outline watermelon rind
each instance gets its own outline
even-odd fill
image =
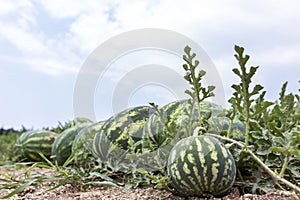
[[[202,136],[190,136],[179,141],[172,149],[168,158],[167,171],[171,181],[171,185],[177,193],[182,196],[201,196],[205,193],[209,193],[217,197],[224,196],[232,187],[235,180],[236,170],[235,162],[229,150],[217,139],[213,137],[200,135]]]
[[[55,139],[57,138],[58,134],[55,133],[50,131],[42,130],[32,130],[34,131],[29,131],[25,132],[21,135],[20,135],[15,144],[15,151],[16,155],[26,159],[30,161],[46,161],[38,154],[41,153],[47,158],[50,158],[52,145]]]
[[[82,129],[91,124],[92,123],[89,122],[85,123],[80,123],[65,130],[61,133],[58,136],[55,140],[52,146],[52,151],[51,149],[52,156],[51,156],[58,164],[59,165],[63,165],[68,158],[72,153],[72,150],[73,142],[75,138]]]
[[[154,111],[150,106],[138,106],[136,107],[132,107],[122,111],[114,115],[105,121],[101,129],[95,136],[93,142],[93,154],[99,162],[117,170],[121,170],[121,165],[125,166],[125,162],[129,161],[125,161],[128,157],[130,153],[136,153],[141,152],[141,144],[143,128],[145,124],[149,117]]]

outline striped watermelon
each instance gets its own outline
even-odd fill
[[[57,134],[53,132],[44,130],[34,130],[36,131],[31,131],[25,132],[18,138],[15,144],[15,147],[16,155],[20,155],[21,157],[26,159],[30,161],[43,161],[42,157],[37,153],[40,152],[48,158],[51,156],[51,148],[52,144],[56,138]]]
[[[193,109],[191,109],[191,103],[187,99],[175,101],[165,105],[161,108],[164,110],[164,123],[162,123],[160,119],[156,113],[152,114],[149,119],[145,125],[143,131],[143,144],[144,150],[149,150],[151,151],[170,143],[170,138],[175,139],[175,143],[182,138],[188,137],[192,135],[196,127],[199,126],[198,121],[198,112],[195,104]],[[221,114],[225,111],[224,108],[216,104],[209,102],[205,101],[200,103],[201,115],[203,116],[207,114],[211,113],[211,117],[207,120],[207,124],[204,124],[204,132],[217,133],[226,132],[229,128],[230,120]],[[238,135],[243,135],[244,129],[244,125],[239,120],[235,120],[233,124],[232,131]],[[188,117],[187,113],[189,113],[192,112],[192,118]]]
[[[82,117],[78,117],[68,123],[72,126],[73,126],[83,123],[92,123],[94,122],[90,120],[90,119]]]
[[[168,134],[175,134],[173,133],[167,133],[170,131],[166,128],[172,126],[172,123],[177,125],[181,123],[179,120],[186,105],[186,100],[181,100],[179,101],[175,101],[170,103],[166,105],[162,108],[164,111],[164,122],[161,122],[160,117],[156,114],[158,113],[154,113],[150,116],[143,129],[143,151],[153,151],[166,144],[170,141],[169,140]],[[175,131],[179,130],[176,127]]]
[[[140,151],[141,145],[138,145],[142,137],[142,133],[144,125],[149,117],[153,112],[152,108],[148,106],[139,106],[137,107],[129,108],[113,116],[105,121],[100,131],[95,135],[93,143],[93,151],[94,155],[100,162],[105,163],[115,168],[122,160],[126,155],[126,153]]]
[[[88,157],[92,157],[93,141],[95,134],[100,131],[104,123],[104,121],[99,121],[101,122],[94,123],[82,129],[76,136],[73,142],[72,149],[72,153],[74,157],[75,163],[80,163],[78,162],[84,163],[86,159],[87,161],[88,159]]]
[[[55,140],[52,146],[52,151],[51,149],[52,156],[51,156],[59,165],[63,165],[70,155],[71,155],[73,142],[75,138],[78,134],[80,130],[91,124],[91,123],[87,122],[89,123],[80,123],[72,127],[67,129],[58,135],[58,136]]]
[[[72,148],[72,152],[74,152],[74,153],[79,150],[83,150],[82,149],[87,151],[92,152],[93,140],[96,133],[100,131],[105,121],[99,121],[101,122],[94,123],[90,125],[87,126],[81,130],[80,131],[76,136],[73,142]]]
[[[170,139],[174,140],[175,143],[182,138],[184,138],[193,135],[193,132],[196,127],[199,126],[198,121],[198,112],[195,105],[193,109],[191,107],[191,103],[186,99],[183,100],[175,101],[168,104],[162,107],[164,111],[164,123],[162,123],[160,119],[156,113],[150,116],[149,120],[145,125],[143,132],[144,142],[143,146],[145,150],[148,149],[152,151],[171,142]],[[205,115],[211,112],[212,116],[216,116],[221,113],[224,109],[222,107],[210,102],[201,102],[200,107],[201,111],[201,115]],[[189,113],[192,112],[192,118],[188,117],[187,113]],[[210,126],[206,123],[206,130]]]
[[[173,147],[168,158],[167,171],[171,179],[171,186],[175,189],[176,193],[182,196],[201,196],[206,192],[218,197],[225,195],[231,188],[234,182],[236,174],[236,169],[234,160],[230,152],[220,141],[213,137],[201,135],[203,136],[193,136],[182,139]]]

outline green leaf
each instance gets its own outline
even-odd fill
[[[187,94],[192,98],[194,98],[194,94],[189,90],[185,90],[186,95]]]
[[[236,46],[235,44],[234,49],[239,55],[242,55],[244,51],[244,48],[237,45]]]
[[[186,72],[188,69],[188,65],[187,64],[183,64],[183,67]]]
[[[232,69],[233,72],[240,77],[241,77],[241,75],[240,71],[236,68]]]
[[[300,158],[300,150],[298,149],[289,149],[288,152],[291,156],[292,155],[299,157],[297,158]]]
[[[199,73],[199,77],[201,77],[205,76],[206,72],[204,70],[200,70]]]
[[[191,48],[188,46],[187,45],[184,49],[184,51],[186,54],[190,54]]]
[[[195,69],[199,64],[200,62],[197,60],[195,60],[195,65],[194,63]]]
[[[234,85],[230,86],[238,92],[241,92],[240,85],[233,84]]]
[[[278,98],[282,101],[284,101],[285,94],[288,82],[285,82],[282,86],[280,94],[279,93],[280,98]]]
[[[266,111],[266,109],[270,106],[274,104],[271,102],[266,101],[261,104],[257,104],[254,106],[255,108],[254,114],[253,112],[250,117],[253,117],[261,113],[262,112]]]
[[[287,152],[288,151],[284,148],[280,147],[270,147],[270,150],[274,152],[283,153],[283,154]]]
[[[21,192],[27,187],[33,184],[36,180],[37,179],[29,179],[28,181],[22,184],[17,188],[10,193],[0,198],[6,199],[13,196],[14,195],[20,192]]]
[[[252,95],[250,96],[258,94],[263,88],[263,86],[259,85],[255,85],[255,86],[253,90],[250,94]]]
[[[258,68],[258,66],[254,67],[252,67],[254,66],[250,67],[250,71],[249,71],[248,75],[247,75],[249,80],[253,77],[256,72]]]
[[[208,86],[208,91],[210,92],[214,90],[215,90],[216,87],[214,86]]]

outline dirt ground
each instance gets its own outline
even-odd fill
[[[65,185],[55,190],[45,193],[46,186],[42,186],[30,187],[26,189],[22,192],[8,199],[29,199],[27,200],[40,199],[51,200],[55,199],[64,200],[68,199],[85,200],[124,200],[150,200],[154,199],[175,200],[183,200],[184,198],[179,197],[172,194],[168,191],[162,191],[150,188],[146,189],[129,189],[131,190],[113,188],[95,187],[86,192],[82,192],[73,187],[69,185]],[[248,194],[240,196],[237,189],[233,189],[230,194],[222,198],[216,198],[208,196],[207,197],[199,198],[192,197],[187,199],[192,200],[212,199],[216,200],[218,199],[227,200],[266,200],[273,199],[279,200],[281,199],[286,200],[290,200],[297,199],[290,194],[281,192],[269,193],[265,195],[254,195]],[[6,192],[0,191],[1,196]]]
[[[31,186],[26,188],[26,189],[10,198],[9,199],[15,200],[19,199],[24,200],[35,200],[39,199],[52,200],[69,200],[67,199],[84,200],[126,200],[150,200],[154,199],[171,200],[184,200],[184,198],[179,197],[166,190],[160,190],[151,188],[143,189],[140,188],[136,189],[125,189],[110,187],[93,187],[86,191],[82,191],[81,189],[68,184],[51,191],[44,192],[55,185],[50,183],[46,183],[35,186]],[[237,188],[233,188],[228,195],[222,198],[215,198],[211,196],[205,196],[201,198],[191,197],[187,199],[192,200],[200,200],[205,199],[209,200],[211,199],[218,200],[216,199],[223,200],[281,200],[279,199],[288,200],[293,200],[297,198],[291,194],[293,193],[280,191],[275,192],[271,192],[264,195],[258,195],[246,194],[241,196]],[[0,167],[0,189],[4,184],[4,182],[1,182],[1,178],[11,170]],[[8,189],[2,189],[0,192],[0,198],[12,191]],[[44,174],[52,174],[51,170],[42,169]],[[17,172],[21,174],[25,173],[22,170]],[[19,174],[15,172],[16,178]],[[298,194],[298,199],[300,198]]]

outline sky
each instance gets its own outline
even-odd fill
[[[128,1],[114,0],[89,0],[85,1],[73,0],[0,0],[0,89],[1,93],[0,104],[0,127],[19,129],[23,126],[30,128],[50,127],[74,118],[74,89],[78,75],[82,66],[91,53],[101,44],[113,37],[126,32],[139,29],[152,28],[170,30],[186,36],[200,45],[213,62],[218,71],[224,87],[225,96],[228,100],[232,93],[231,85],[239,80],[233,74],[231,69],[238,66],[234,57],[234,45],[244,46],[246,53],[251,55],[249,65],[260,66],[252,84],[261,84],[267,92],[266,97],[270,100],[276,99],[283,83],[288,80],[288,92],[297,92],[300,87],[300,55],[300,1],[296,0],[283,1],[273,0],[252,1],[216,0],[207,1],[201,0],[132,0]],[[105,119],[112,115],[111,102],[119,100],[114,99],[116,88],[124,76],[130,72],[134,67],[153,63],[158,64],[175,66],[177,72],[182,73],[181,67],[183,62],[180,58],[162,51],[148,50],[141,50],[136,52],[129,53],[113,61],[104,77],[98,81],[94,96],[94,110],[97,121]],[[158,83],[139,86],[131,94],[126,106],[146,105],[151,100],[161,105],[176,99],[176,95]]]

